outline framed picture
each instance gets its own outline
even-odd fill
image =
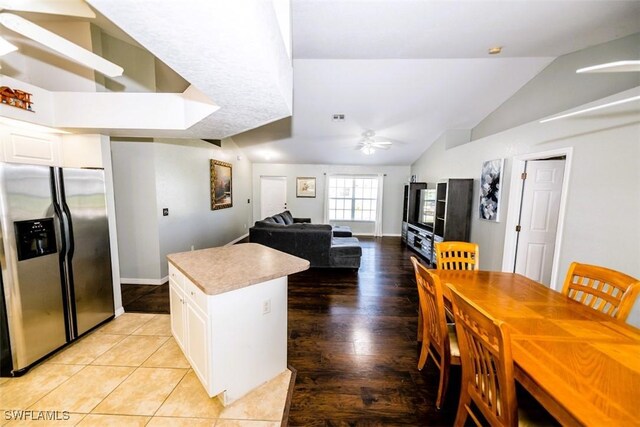
[[[316,177],[297,177],[296,190],[296,196],[299,198],[316,198]]]
[[[228,163],[211,159],[210,162],[210,179],[211,201],[211,209],[215,210],[233,207],[232,206],[232,165]]]
[[[504,164],[504,159],[496,159],[483,162],[480,183],[479,208],[479,215],[480,219],[496,222],[499,222],[501,187],[502,172]]]

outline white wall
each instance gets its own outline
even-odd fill
[[[526,84],[513,96],[479,123],[472,131],[472,139],[477,139],[524,124],[533,120],[617,93],[640,85],[640,78],[637,73],[596,73],[576,74],[577,69],[593,65],[622,60],[637,59],[639,55],[640,32],[630,36],[561,56]]]
[[[156,145],[152,143],[128,142],[112,142],[111,144],[116,215],[121,278],[125,284],[130,279],[160,279],[161,264],[158,234],[155,170],[155,151]]]
[[[112,268],[112,277],[114,293],[114,303],[115,315],[118,316],[124,312],[122,304],[120,268],[116,214],[114,191],[114,184],[113,169],[111,153],[110,137],[103,135],[99,135],[101,150],[100,156],[105,173],[106,201],[109,230],[110,248]]]
[[[154,142],[138,142],[112,141],[115,193],[121,273],[123,283],[139,283],[160,284],[167,275],[166,254],[209,247],[221,246],[239,238],[247,233],[251,215],[250,205],[246,201],[251,195],[251,165],[231,139],[224,140],[222,149],[200,140],[161,139]],[[233,208],[211,211],[210,206],[210,184],[209,159],[221,160],[232,164],[233,182]],[[162,216],[162,208],[169,208],[169,216]]]
[[[162,277],[167,275],[166,254],[191,250],[191,246],[197,249],[224,245],[239,238],[248,232],[251,208],[247,201],[251,196],[251,164],[231,139],[224,140],[221,148],[200,140],[158,140],[155,149],[155,160],[157,207],[156,213],[158,223]],[[232,164],[232,188],[233,204],[231,208],[212,211],[210,206],[210,159],[220,160]],[[169,216],[162,217],[162,208],[169,208]]]
[[[478,194],[478,182],[482,161],[498,158],[506,158],[503,183],[501,215],[507,215],[509,184],[513,156],[546,151],[563,147],[573,147],[573,159],[569,179],[565,223],[559,260],[559,283],[554,284],[558,290],[571,261],[600,265],[622,271],[635,277],[640,277],[640,178],[640,126],[636,109],[628,111],[605,111],[598,115],[578,117],[542,124],[536,121],[447,150],[441,137],[412,166],[412,172],[418,175],[419,180],[431,181],[445,177],[475,177],[475,193]],[[495,223],[479,220],[474,213],[470,240],[479,244],[482,253],[480,269],[501,270],[505,233],[505,220]],[[628,322],[640,326],[640,302],[639,300]]]
[[[410,166],[355,166],[333,165],[297,164],[275,164],[253,163],[253,221],[261,219],[260,206],[260,176],[287,176],[287,205],[294,217],[310,217],[313,223],[322,223],[324,214],[325,188],[325,174],[373,174],[384,173],[383,218],[383,235],[400,235],[402,218],[402,198],[403,184],[407,182],[410,175]],[[316,177],[316,198],[296,198],[296,177]],[[342,224],[350,225],[356,234],[373,234],[373,223],[349,222],[335,222]]]

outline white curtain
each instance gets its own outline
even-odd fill
[[[374,233],[374,237],[383,237],[382,210],[383,204],[383,192],[384,178],[384,174],[377,174],[378,181],[377,204],[376,211],[376,215]]]
[[[330,176],[329,174],[325,174],[324,197],[324,205],[323,224],[329,224],[329,190]]]

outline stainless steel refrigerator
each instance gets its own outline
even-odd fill
[[[2,271],[2,291],[0,319],[1,375],[19,375],[39,360],[114,316],[109,234],[106,206],[104,172],[100,169],[82,169],[0,163],[0,264]]]

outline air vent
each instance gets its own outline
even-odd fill
[[[345,115],[343,114],[333,114],[332,119],[332,121],[337,122],[341,122],[345,121]]]

